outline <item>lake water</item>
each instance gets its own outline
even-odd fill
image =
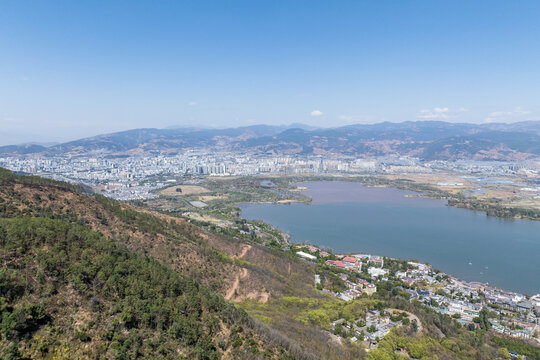
[[[540,292],[540,222],[524,220],[506,220],[487,216],[483,213],[446,206],[446,200],[406,197],[415,193],[389,188],[369,188],[359,183],[334,181],[330,182],[308,182],[299,185],[309,188],[304,193],[312,197],[312,205],[294,203],[290,205],[276,204],[242,204],[242,217],[246,219],[260,219],[290,234],[292,242],[306,242],[328,247],[338,252],[361,252],[405,259],[415,259],[430,263],[436,268],[464,280],[487,282],[495,286],[532,295]]]

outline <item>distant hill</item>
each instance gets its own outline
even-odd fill
[[[47,147],[35,146],[8,146],[0,147],[0,155],[10,156],[36,154],[45,156],[56,155],[66,156],[107,154],[116,155],[161,154],[174,154],[190,148],[204,148],[233,151],[245,151],[260,154],[337,154],[364,157],[373,156],[404,155],[412,156],[427,160],[450,160],[465,159],[488,160],[520,160],[540,156],[540,122],[525,122],[509,124],[500,123],[486,124],[461,124],[433,121],[410,122],[392,123],[387,122],[368,125],[359,124],[334,128],[313,128],[305,125],[281,126],[258,125],[225,129],[172,128],[168,129],[137,129],[87,138]]]
[[[31,144],[26,144],[22,145],[14,145],[0,146],[0,154],[4,155],[24,155],[28,154],[44,152],[47,148],[43,146],[39,145]]]

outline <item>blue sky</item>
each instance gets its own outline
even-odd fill
[[[0,0],[0,144],[34,141],[62,141],[109,132],[140,127],[197,126],[229,126],[259,124],[284,124],[298,122],[319,126],[333,126],[384,121],[439,120],[460,122],[540,120],[540,1],[374,1],[48,1]]]

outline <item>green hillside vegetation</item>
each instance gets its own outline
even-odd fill
[[[284,297],[264,303],[253,301],[244,301],[239,305],[250,314],[274,328],[278,328],[291,338],[297,339],[307,347],[318,347],[323,358],[330,358],[337,352],[341,352],[341,358],[348,359],[360,359],[365,357],[365,350],[358,344],[353,344],[347,341],[339,343],[332,339],[328,332],[315,331],[319,329],[328,329],[331,321],[344,318],[351,322],[365,315],[367,309],[382,303],[377,300],[367,298],[351,302],[346,302],[328,297],[316,298],[302,298],[294,297]],[[321,349],[320,344],[325,344]]]
[[[385,359],[400,358],[395,350],[402,349],[414,359],[503,359],[509,350],[524,353],[535,359],[537,349],[518,341],[495,337],[486,329],[468,330],[449,316],[439,314],[416,302],[409,302],[407,294],[397,288],[397,284],[379,285],[376,295],[346,302],[322,294],[314,287],[314,274],[320,274],[324,284],[340,287],[334,268],[301,260],[281,244],[264,246],[260,239],[243,236],[233,237],[207,231],[180,218],[143,209],[95,195],[84,194],[82,188],[41,178],[18,176],[0,169],[0,316],[0,359],[34,358],[65,359],[75,358],[106,359],[150,358],[155,359]],[[334,336],[330,332],[331,322],[342,318],[349,322],[360,320],[373,308],[380,310],[390,308],[405,310],[417,316],[422,325],[422,332],[417,332],[409,322],[394,330],[379,343],[379,348],[365,353],[363,344]]]
[[[196,359],[315,358],[293,342],[254,319],[190,275],[206,276],[209,284],[215,284],[223,273],[206,271],[213,266],[221,271],[219,264],[232,269],[235,265],[231,257],[204,241],[196,228],[186,223],[171,222],[150,214],[122,207],[119,203],[97,196],[89,197],[74,191],[70,185],[44,179],[15,176],[7,171],[0,174],[0,255],[3,259],[0,271],[0,359],[51,358],[59,359],[82,358],[126,359],[137,358]],[[191,262],[192,272],[182,272],[172,268],[182,268],[170,257],[164,258],[161,254],[175,249],[175,245],[197,250],[198,257],[182,260]],[[143,242],[149,234],[155,236],[172,236],[171,243],[164,243],[160,253],[151,252],[153,245]],[[165,263],[145,253],[156,254]],[[239,245],[231,239],[231,248]]]
[[[335,351],[336,343],[328,340],[328,336],[316,336],[310,333],[309,329],[320,328],[329,329],[332,321],[343,319],[351,323],[363,318],[369,309],[383,309],[389,307],[405,310],[417,315],[423,326],[422,333],[417,333],[407,321],[404,327],[395,328],[380,342],[377,349],[370,350],[367,354],[355,344],[350,344],[343,353],[344,358],[364,358],[376,360],[381,359],[402,359],[403,355],[395,352],[399,349],[405,349],[412,359],[503,359],[503,343],[491,341],[487,332],[483,330],[468,331],[449,316],[439,314],[417,302],[410,303],[401,299],[390,296],[379,296],[371,297],[363,296],[355,300],[347,302],[328,297],[323,299],[309,299],[293,297],[284,297],[264,304],[247,300],[240,304],[248,313],[273,327],[281,329],[290,337],[298,337],[297,333],[303,332],[303,341],[307,344],[322,342],[327,344],[323,355],[331,354]],[[517,340],[512,341],[534,350],[538,350]],[[350,342],[343,339],[344,344]]]
[[[150,258],[139,255],[122,248],[99,234],[79,225],[72,225],[64,221],[41,218],[3,219],[0,223],[0,240],[3,265],[0,271],[1,295],[0,302],[2,319],[0,330],[2,335],[1,358],[36,358],[49,357],[61,358],[84,357],[97,358],[101,356],[120,359],[140,357],[217,359],[220,351],[230,350],[240,357],[245,351],[259,352],[259,342],[249,343],[246,339],[252,340],[257,337],[245,327],[248,320],[247,315],[197,283]],[[236,333],[227,337],[225,329]]]
[[[540,359],[540,348],[531,345],[515,339],[506,338],[504,337],[494,336],[492,339],[493,342],[497,344],[503,348],[508,350],[522,355],[527,357],[531,359]]]

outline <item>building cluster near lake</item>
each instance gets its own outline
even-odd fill
[[[316,275],[315,281],[321,292],[345,301],[351,301],[361,296],[369,296],[379,291],[388,291],[408,297],[410,302],[417,301],[439,313],[449,315],[464,326],[471,328],[481,327],[482,316],[484,312],[489,326],[497,332],[513,337],[535,341],[540,344],[540,294],[533,296],[503,290],[478,282],[466,282],[434,269],[428,264],[416,261],[408,261],[367,254],[335,254],[331,251],[307,244],[298,244],[293,246],[293,251],[300,257],[306,260],[326,265],[328,269],[332,270],[343,283],[344,290],[336,292],[321,285],[321,275]],[[381,323],[381,315],[377,313],[377,325],[386,324],[388,326],[375,327],[379,339],[398,323],[384,319]],[[350,328],[354,330],[354,341],[362,336],[364,341],[372,341],[376,338],[356,325],[350,323]],[[398,262],[408,269],[400,271],[396,270]],[[333,327],[341,322],[337,319],[333,322]]]
[[[363,341],[369,342],[369,347],[376,347],[378,342],[394,328],[403,325],[408,325],[413,322],[417,328],[419,324],[417,317],[405,311],[394,309],[383,310],[371,309],[366,313],[365,318],[357,319],[355,321],[349,322],[342,318],[332,322],[330,329],[333,333],[344,333],[352,334],[349,338],[350,342]]]
[[[482,177],[489,176],[518,176],[530,179],[540,179],[540,162],[533,160],[526,160],[519,162],[460,160],[456,161],[425,161],[407,156],[390,156],[369,158],[338,155],[295,155],[269,156],[257,154],[229,152],[217,152],[206,149],[187,149],[184,153],[173,155],[156,155],[124,156],[104,155],[82,156],[10,156],[0,157],[0,166],[18,172],[48,177],[62,181],[82,183],[107,196],[120,200],[127,200],[155,198],[155,190],[167,185],[166,180],[159,177],[176,176],[244,176],[297,174],[308,175],[333,174],[409,174],[420,173],[427,174],[440,171],[451,171],[464,174],[474,174]],[[522,184],[527,196],[532,198],[540,196],[540,187],[528,184]],[[441,182],[441,186],[459,186],[460,182]]]

